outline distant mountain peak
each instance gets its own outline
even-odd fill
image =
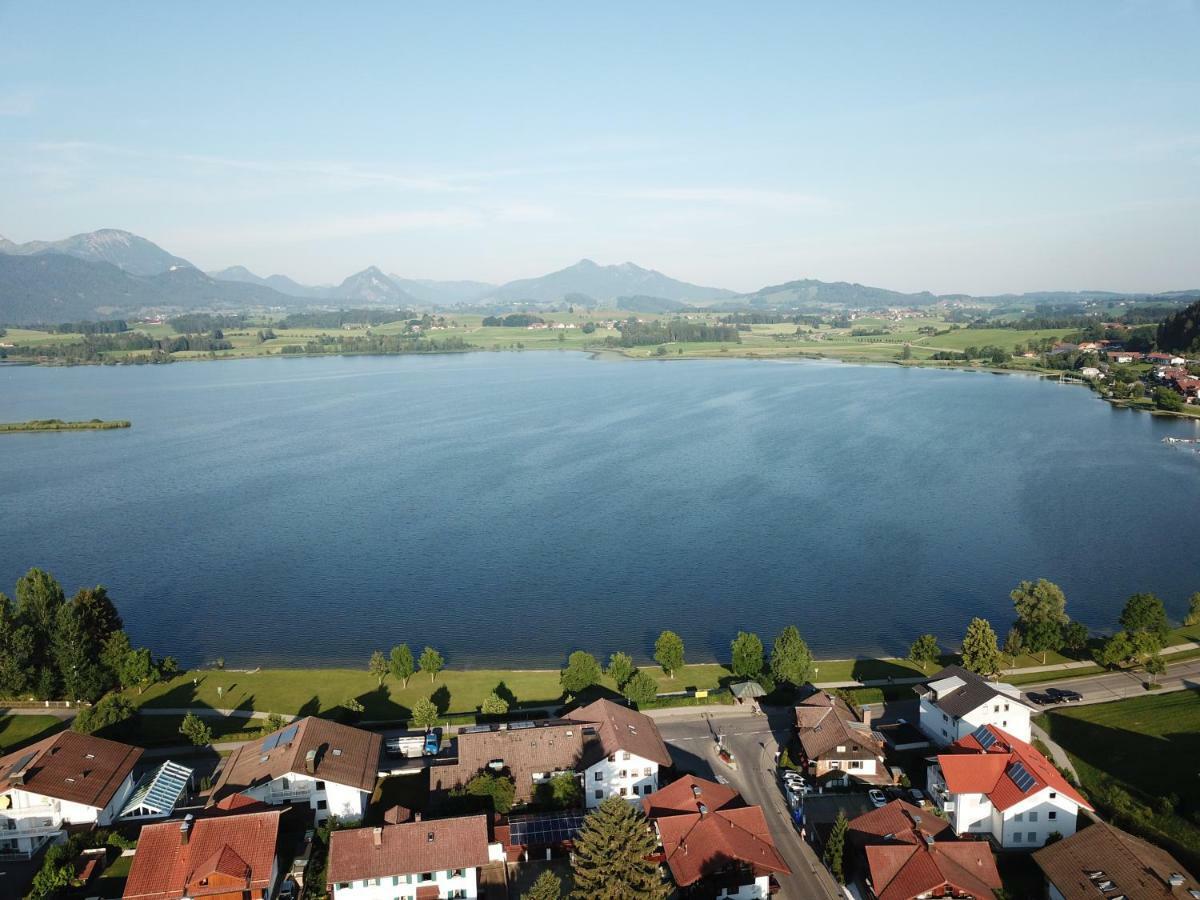
[[[624,296],[647,296],[682,302],[708,302],[734,297],[735,292],[696,285],[674,279],[660,272],[643,268],[629,261],[615,265],[601,265],[586,257],[571,266],[539,277],[509,282],[487,295],[489,299],[516,302],[522,301],[561,302],[569,295],[581,294],[601,302],[608,302]]]
[[[114,228],[104,228],[96,231],[82,233],[57,241],[32,241],[25,243],[0,242],[0,252],[13,255],[37,255],[47,253],[67,255],[92,262],[106,262],[135,275],[151,276],[168,270],[173,266],[191,266],[191,262],[171,254],[152,242],[131,232]]]

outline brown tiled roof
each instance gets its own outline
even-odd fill
[[[101,809],[107,805],[134,768],[143,753],[141,748],[71,731],[65,731],[0,758],[0,794],[16,786],[13,777],[19,770],[24,772],[24,783],[19,788],[30,793]]]
[[[514,778],[517,802],[528,802],[532,797],[532,776],[536,773],[575,770],[584,756],[584,729],[577,723],[558,720],[536,722],[532,727],[513,729],[494,726],[490,729],[460,731],[456,738],[458,763],[447,766],[433,766],[430,770],[430,782],[432,790],[447,790],[464,784],[495,761]]]
[[[574,710],[565,717],[572,721],[595,724],[602,756],[607,756],[624,751],[666,767],[671,765],[670,755],[653,719],[637,711],[605,699],[600,699],[586,706]]]
[[[276,858],[281,810],[200,818],[191,823],[187,844],[183,843],[180,820],[145,825],[142,829],[123,896],[127,900],[171,900],[231,892],[258,891],[269,887]]]
[[[217,802],[232,793],[238,793],[292,773],[306,774],[306,757],[309,751],[316,751],[315,778],[369,792],[373,791],[378,772],[382,740],[379,735],[356,728],[316,717],[306,717],[291,724],[297,728],[293,740],[269,750],[263,750],[279,732],[243,745],[230,755],[221,770],[210,796],[210,803]]]
[[[654,793],[641,799],[644,813],[650,818],[682,814],[697,814],[701,803],[710,811],[745,805],[740,795],[729,786],[705,780],[689,774]]]
[[[790,874],[790,870],[776,849],[761,808],[755,805],[713,811],[703,814],[698,812],[670,815],[653,819],[659,835],[666,861],[676,885],[682,888],[694,884],[705,876],[718,873],[727,867],[741,865],[749,866],[756,875],[775,873]]]
[[[481,867],[488,863],[488,827],[486,815],[473,816],[337,831],[331,835],[327,879],[332,884],[372,878],[431,872],[452,869]]]
[[[894,800],[879,808],[873,809],[849,821],[849,830],[864,844],[887,839],[914,844],[920,840],[922,834],[936,838],[944,835],[952,828],[948,821],[902,800]]]
[[[919,841],[915,843],[895,843],[867,846],[865,850],[873,889],[878,900],[915,900],[949,884],[959,891],[980,898],[992,897],[995,888],[1002,886],[990,846],[986,841],[934,842]]]
[[[1018,691],[1015,696],[999,689],[996,682],[992,682],[975,673],[957,665],[949,665],[933,675],[923,683],[914,686],[915,692],[922,697],[928,695],[929,701],[941,711],[953,717],[962,717],[999,697],[1007,702],[1030,706],[1020,696]],[[935,699],[929,686],[933,683],[955,676],[962,681],[963,685]]]
[[[1149,900],[1153,898],[1191,898],[1191,890],[1200,890],[1200,881],[1164,850],[1105,823],[1097,822],[1072,836],[1036,851],[1032,856],[1048,879],[1066,900],[1093,900],[1104,895],[1097,885],[1099,881],[1111,881],[1114,886],[1110,894],[1123,894],[1131,900]],[[1168,881],[1172,873],[1182,876],[1182,884],[1173,887]]]
[[[841,758],[875,758],[883,756],[883,742],[866,724],[862,723],[845,701],[826,692],[820,691],[805,699],[795,710],[798,737],[807,758],[814,761],[830,756]],[[843,745],[846,750],[839,752],[835,749]]]

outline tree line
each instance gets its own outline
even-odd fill
[[[286,345],[280,351],[285,354],[373,354],[384,355],[457,352],[473,349],[472,345],[459,336],[448,336],[440,338],[427,338],[404,334],[327,335],[323,334],[301,345]]]
[[[502,316],[488,316],[482,319],[483,327],[527,327],[533,324],[541,324],[545,322],[544,318],[536,315],[523,313],[515,313]]]
[[[386,310],[357,308],[336,311],[292,313],[273,322],[274,327],[282,329],[313,328],[340,328],[346,325],[380,325],[398,321],[418,318],[413,310],[401,309]]]
[[[682,319],[672,319],[668,321],[640,322],[631,319],[617,324],[621,335],[606,337],[606,345],[628,347],[661,344],[669,342],[741,342],[740,333],[735,325],[690,321]]]

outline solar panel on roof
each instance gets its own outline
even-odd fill
[[[575,812],[566,813],[509,817],[510,844],[530,846],[562,843],[576,837],[586,818],[583,813]]]
[[[1016,762],[1009,767],[1007,774],[1021,792],[1025,793],[1037,782],[1033,775],[1029,773],[1022,763]]]
[[[973,732],[973,736],[985,751],[989,749],[996,742],[996,738],[987,726],[981,726]]]
[[[262,745],[262,751],[267,752],[276,748],[280,740],[281,732],[276,732],[265,738]]]
[[[517,721],[519,722],[514,722],[509,725],[509,730],[515,730],[526,729],[535,727],[535,723],[528,721]]]
[[[298,731],[298,724],[291,724],[279,734],[277,744],[287,744],[292,742],[295,738]]]

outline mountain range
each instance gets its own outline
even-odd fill
[[[262,277],[241,265],[206,273],[146,239],[126,231],[105,229],[54,241],[13,242],[0,237],[0,324],[50,323],[127,315],[150,310],[222,309],[375,306],[395,308],[473,306],[495,308],[566,303],[662,313],[697,307],[720,308],[766,307],[788,309],[822,307],[864,308],[929,305],[944,300],[998,304],[1068,303],[1123,298],[1186,301],[1200,297],[1200,291],[1178,291],[1159,294],[1126,294],[1100,291],[1056,292],[979,297],[963,294],[905,293],[853,283],[801,279],[742,293],[692,284],[634,264],[600,265],[588,258],[548,274],[497,285],[479,281],[410,279],[370,266],[335,285],[304,285],[281,273]]]

